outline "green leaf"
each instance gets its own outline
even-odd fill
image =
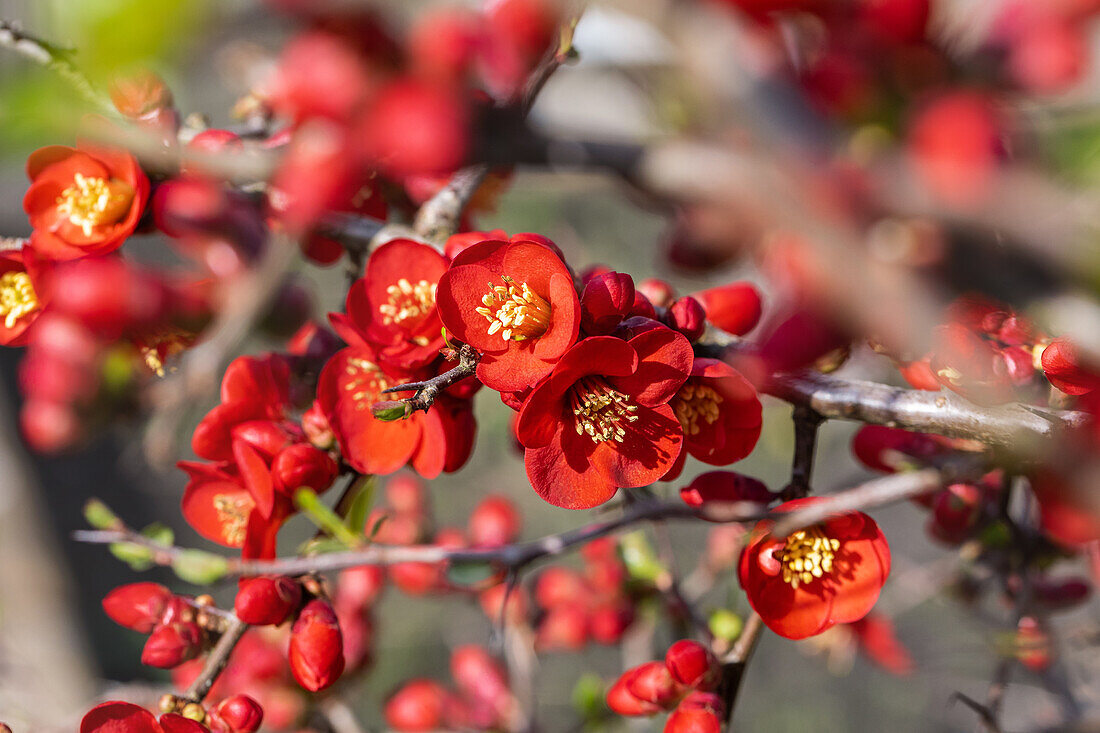
[[[343,551],[348,548],[344,543],[329,537],[314,537],[302,543],[299,548],[299,554],[308,556],[312,556]]]
[[[335,539],[350,547],[358,546],[361,542],[361,537],[353,533],[345,526],[343,520],[330,508],[322,502],[314,491],[308,488],[300,488],[295,492],[294,497],[295,504],[315,525]]]
[[[363,535],[373,502],[376,483],[374,475],[364,475],[355,480],[355,484],[351,487],[351,491],[355,492],[344,521],[345,525],[350,532],[357,536]]]
[[[712,634],[717,638],[727,642],[734,642],[741,635],[743,628],[743,620],[739,615],[728,609],[717,609],[710,616],[708,620],[708,626]]]
[[[373,404],[371,410],[375,418],[384,421],[394,421],[407,418],[412,412],[410,405],[401,401],[381,401]]]
[[[130,542],[111,543],[108,550],[118,559],[128,564],[133,571],[140,572],[147,570],[153,566],[154,552],[150,548]]]
[[[98,499],[94,498],[87,501],[83,511],[85,519],[89,525],[98,530],[117,530],[122,528],[124,524],[105,503]]]
[[[447,577],[451,583],[461,586],[467,586],[474,585],[493,577],[496,571],[488,562],[470,562],[452,563],[448,566]]]
[[[631,577],[638,580],[652,582],[666,572],[642,529],[621,536],[619,547],[623,561]]]
[[[572,705],[579,715],[586,720],[592,720],[604,717],[608,711],[605,702],[605,685],[602,679],[596,674],[589,672],[581,675],[574,686],[571,695]]]
[[[390,516],[388,513],[383,513],[371,527],[367,534],[368,541],[373,542],[377,536],[385,522],[389,520]]]
[[[171,528],[161,523],[157,522],[147,526],[141,530],[141,534],[154,542],[167,548],[172,546],[174,542],[174,534]]]
[[[207,585],[224,578],[228,570],[228,561],[222,556],[198,550],[184,550],[173,561],[173,568],[178,577],[187,582],[197,585]]]

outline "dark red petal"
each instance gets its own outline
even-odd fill
[[[240,440],[232,440],[232,452],[245,486],[254,500],[257,511],[266,519],[270,517],[273,507],[275,490],[268,465],[252,446]]]
[[[547,380],[535,387],[522,406],[516,425],[516,435],[521,444],[529,448],[543,447],[550,443],[566,416],[564,412],[563,393],[562,384],[567,388],[571,385],[561,380],[557,381]]]
[[[682,429],[671,408],[665,404],[654,408],[641,407],[634,413],[639,419],[626,427],[624,442],[608,441],[600,443],[590,454],[590,462],[615,486],[625,488],[644,486],[657,481],[672,467],[681,450],[683,439]],[[571,437],[565,440],[591,442],[587,435],[581,436],[570,430]]]
[[[550,279],[547,299],[551,306],[551,322],[546,332],[535,341],[534,355],[541,359],[555,359],[565,352],[577,340],[581,314],[578,297],[571,278],[565,273],[554,273]]]

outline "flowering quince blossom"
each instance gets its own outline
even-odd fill
[[[877,524],[866,514],[855,512],[832,517],[821,524],[796,531],[784,539],[777,539],[768,534],[769,523],[761,522],[754,529],[755,536],[741,555],[738,574],[750,604],[771,631],[786,638],[801,639],[816,635],[839,623],[851,623],[864,617],[875,604],[890,569],[889,547]],[[775,511],[787,512],[821,501],[817,496],[785,502]]]
[[[193,434],[192,446],[196,454],[215,463],[179,462],[179,466],[191,476],[181,505],[188,522],[204,537],[231,547],[242,547],[245,557],[273,556],[277,531],[294,510],[292,497],[297,488],[308,487],[319,493],[329,488],[339,469],[329,455],[307,443],[302,429],[284,417],[289,403],[289,367],[284,358],[272,354],[264,358],[241,357],[230,364],[222,383],[222,402],[203,419]]]
[[[447,331],[483,353],[477,368],[478,379],[488,387],[503,392],[523,390],[551,372],[555,363],[577,340],[580,321],[579,301],[569,269],[551,246],[535,241],[486,241],[461,251],[440,280],[438,298],[440,316]]]
[[[413,413],[404,419],[388,421],[377,419],[370,410],[374,403],[392,398],[381,393],[386,388],[431,377],[433,372],[425,368],[417,371],[399,370],[386,364],[353,321],[346,318],[333,318],[333,326],[350,346],[336,353],[326,364],[320,375],[317,403],[331,427],[345,461],[361,473],[390,474],[409,463],[424,478],[434,478],[444,471],[456,470],[464,464],[473,446],[472,414],[467,400],[440,395],[432,408],[425,413]]]
[[[695,358],[691,375],[678,391],[670,403],[684,431],[684,449],[674,466],[664,478],[668,480],[676,478],[682,470],[686,453],[709,465],[728,465],[749,456],[760,435],[762,424],[762,407],[755,389],[750,382],[735,369],[724,362],[715,359]]]
[[[358,279],[349,291],[346,303],[346,314],[332,314],[331,319],[342,330],[354,329],[373,347],[382,362],[400,369],[408,370],[421,368],[436,358],[443,344],[442,325],[436,310],[436,289],[440,278],[447,269],[448,260],[433,247],[409,240],[394,240],[378,248],[368,259],[364,277]]]
[[[584,339],[562,356],[548,377],[535,387],[521,409],[516,433],[525,450],[525,463],[529,479],[539,496],[556,506],[575,509],[590,508],[611,500],[618,488],[642,487],[662,477],[676,461],[683,443],[683,431],[669,403],[690,373],[693,355],[687,339],[670,329],[658,328],[637,335],[627,341],[606,335]]]
[[[124,151],[90,146],[80,143],[77,148],[50,146],[35,151],[28,159],[26,169],[32,183],[24,198],[23,205],[34,230],[31,237],[32,246],[44,258],[63,260],[108,253],[118,248],[135,229],[149,197],[150,183],[133,156]]]
[[[27,342],[28,336],[27,330],[47,305],[52,295],[52,262],[39,258],[32,247],[26,246],[20,251],[0,253],[0,345],[20,346]]]

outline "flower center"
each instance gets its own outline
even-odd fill
[[[772,555],[781,563],[783,580],[796,589],[802,584],[807,584],[832,572],[835,553],[840,549],[840,541],[827,536],[821,527],[812,527],[795,532],[787,537],[785,546],[775,551]]]
[[[350,379],[342,386],[350,395],[355,404],[355,410],[369,409],[383,390],[393,386],[377,365],[363,358],[353,357],[348,359],[345,370]]]
[[[378,307],[385,325],[398,324],[410,319],[419,319],[429,314],[436,304],[436,296],[437,284],[423,279],[414,284],[405,278],[400,278],[395,285],[387,286],[388,301]]]
[[[578,435],[587,434],[596,444],[612,440],[622,443],[626,432],[624,423],[628,424],[637,420],[638,416],[633,414],[638,408],[630,402],[628,396],[613,389],[600,377],[584,377],[575,384],[570,394],[570,404],[576,421],[575,426]]]
[[[521,341],[541,337],[549,327],[551,315],[551,305],[531,289],[525,282],[518,284],[510,276],[502,276],[505,285],[488,284],[489,290],[482,298],[483,307],[475,309],[489,321],[488,334],[492,335],[500,330],[503,340]]]
[[[223,538],[227,544],[238,546],[244,543],[246,533],[247,519],[252,507],[251,501],[244,497],[221,494],[214,496],[213,502],[217,517],[222,526]]]
[[[6,328],[13,328],[17,321],[22,317],[38,310],[39,304],[35,290],[28,274],[21,271],[9,271],[0,275],[0,313],[4,318],[4,324]]]
[[[81,228],[86,237],[91,237],[93,228],[98,226],[112,224],[124,216],[133,198],[134,190],[124,182],[116,179],[108,181],[98,177],[88,177],[76,172],[73,184],[64,190],[57,200],[57,211],[66,216],[73,225]]]
[[[719,417],[719,406],[723,401],[723,397],[710,387],[702,384],[693,384],[689,381],[683,385],[674,398],[672,406],[675,414],[687,435],[696,435],[701,431],[698,422],[701,418],[707,424],[713,424]]]
[[[164,377],[166,372],[166,362],[172,357],[182,352],[191,346],[195,340],[195,335],[187,331],[169,326],[162,326],[154,329],[135,339],[135,344],[147,367],[158,377]]]

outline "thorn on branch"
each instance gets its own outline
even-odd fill
[[[481,358],[478,352],[468,344],[464,344],[458,350],[459,365],[437,376],[427,380],[390,387],[382,390],[382,394],[415,391],[414,396],[395,401],[384,401],[373,404],[372,410],[379,419],[388,420],[403,419],[418,410],[426,412],[433,404],[439,393],[448,387],[466,378],[475,374],[477,365]]]

